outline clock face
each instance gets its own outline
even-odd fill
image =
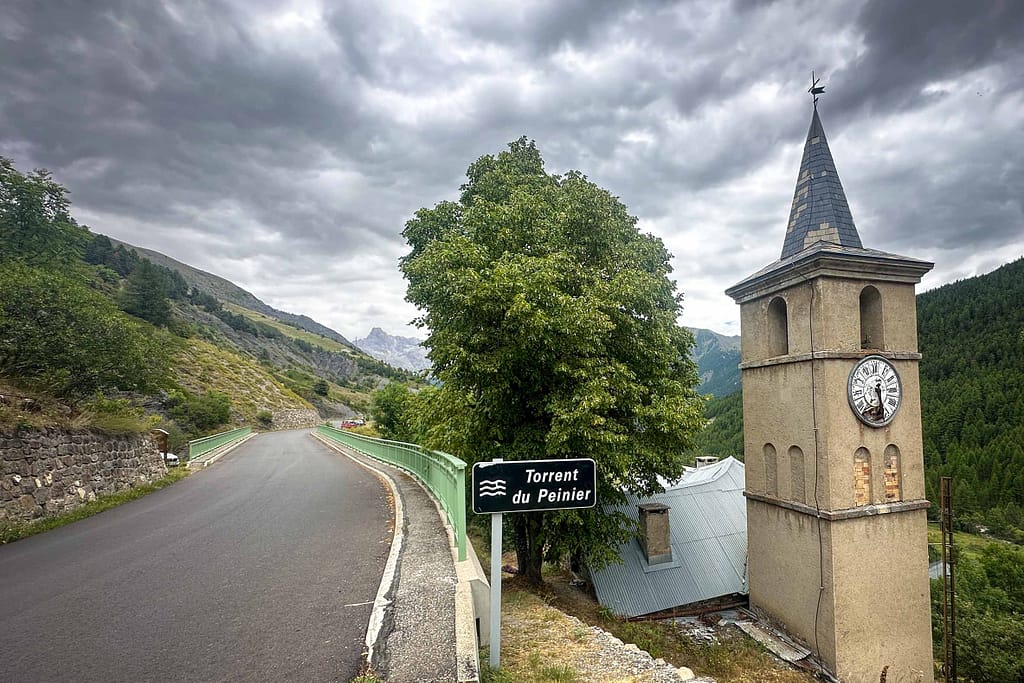
[[[900,377],[894,366],[886,359],[880,356],[871,355],[864,358],[856,364],[849,375],[848,386],[848,397],[851,408],[860,420],[869,426],[878,427],[886,425],[892,420],[899,408],[902,400],[902,387]]]

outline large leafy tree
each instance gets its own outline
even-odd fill
[[[430,329],[426,344],[440,387],[434,400],[437,432],[447,434],[447,444],[463,444],[458,455],[468,460],[592,457],[597,462],[599,503],[623,503],[625,490],[645,495],[660,491],[659,476],[671,479],[682,474],[682,454],[690,445],[690,435],[702,425],[702,401],[695,392],[698,375],[689,355],[693,335],[677,324],[681,300],[670,277],[670,256],[659,239],[639,232],[624,204],[578,172],[550,175],[535,144],[522,137],[497,156],[485,155],[470,166],[458,200],[419,210],[403,231],[411,250],[400,262],[408,284],[407,298],[422,310],[416,324]],[[542,560],[583,555],[596,566],[614,560],[616,545],[636,532],[623,516],[597,510],[524,513],[509,516],[521,571],[529,581],[540,582]]]
[[[104,389],[152,391],[166,384],[169,376],[168,340],[120,312],[109,299],[86,285],[91,278],[82,258],[92,240],[88,231],[72,219],[65,189],[44,170],[23,174],[7,159],[0,156],[0,373],[29,380],[62,396],[79,398]]]
[[[373,393],[370,413],[376,427],[385,438],[401,441],[409,441],[414,439],[410,425],[409,405],[412,394],[406,386],[398,382],[391,382]]]
[[[25,174],[17,170],[9,159],[0,156],[0,262],[19,261],[30,265],[49,266],[68,266],[76,263],[89,240],[89,233],[71,217],[65,188],[54,181],[48,171],[38,170]]]

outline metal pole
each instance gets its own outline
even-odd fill
[[[940,526],[942,534],[942,574],[943,596],[943,668],[944,680],[950,683],[955,683],[957,679],[956,650],[955,559],[953,528],[953,510],[952,503],[953,489],[951,477],[940,477]]]
[[[492,513],[491,518],[491,574],[490,597],[490,612],[489,665],[492,670],[500,667],[501,593],[502,528],[503,513]]]

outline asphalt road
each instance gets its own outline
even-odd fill
[[[348,681],[358,673],[370,612],[390,546],[392,513],[384,488],[370,473],[312,439],[305,430],[258,435],[212,466],[158,492],[90,518],[0,548],[0,681]]]

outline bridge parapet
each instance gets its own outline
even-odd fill
[[[190,462],[218,448],[242,439],[252,433],[252,427],[244,427],[215,434],[188,442],[188,460]]]
[[[460,562],[466,560],[466,463],[460,459],[444,452],[429,450],[414,444],[369,437],[321,424],[317,429],[318,434],[354,449],[367,456],[401,468],[417,478],[431,493],[444,511],[453,532]]]

